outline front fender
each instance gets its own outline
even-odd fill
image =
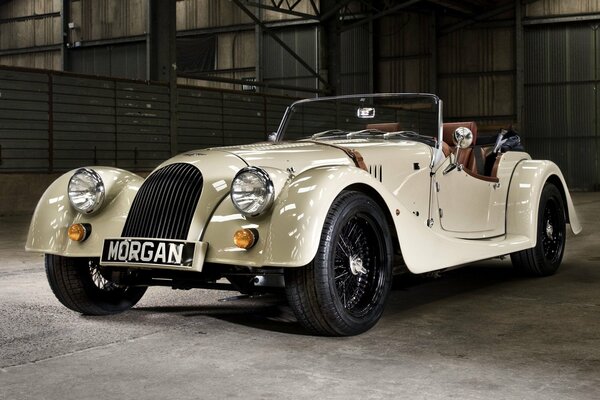
[[[309,264],[317,253],[324,222],[331,205],[340,192],[352,185],[360,184],[368,186],[379,194],[389,207],[383,211],[393,217],[389,211],[398,209],[405,215],[410,214],[383,185],[364,170],[351,166],[331,166],[311,169],[289,180],[284,186],[271,209],[263,215],[256,218],[244,218],[233,206],[229,197],[225,198],[213,215],[201,240],[209,243],[206,261],[211,262],[257,267],[264,266],[297,267]],[[257,229],[260,237],[256,245],[247,251],[233,246],[232,235],[241,227]]]
[[[507,234],[522,235],[531,239],[531,245],[536,246],[537,232],[538,205],[544,185],[549,180],[556,184],[564,196],[565,203],[567,207],[567,219],[574,234],[578,234],[582,229],[565,180],[558,166],[551,161],[543,160],[525,160],[518,164],[512,177],[508,194],[506,218],[506,228]]]
[[[115,237],[120,235],[133,199],[144,179],[137,175],[121,169],[106,167],[90,167],[100,174],[106,188],[106,198],[100,210],[90,215],[83,215],[74,210],[69,201],[68,194],[68,183],[75,170],[66,173],[53,182],[44,193],[38,203],[31,222],[25,250],[67,256],[99,257],[102,251],[103,239],[107,237]],[[72,223],[85,223],[92,224],[92,231],[89,238],[83,242],[74,242],[68,239],[67,230]]]

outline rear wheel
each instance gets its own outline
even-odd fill
[[[287,269],[285,277],[288,301],[300,323],[312,333],[334,336],[355,335],[364,332],[374,326],[380,318],[391,287],[392,273],[392,249],[391,236],[384,213],[372,199],[362,193],[346,191],[336,198],[329,211],[321,235],[319,249],[313,261],[305,267]]]
[[[559,267],[562,261],[566,240],[566,220],[564,204],[561,194],[557,187],[551,183],[546,183],[543,189],[539,202],[537,228],[537,241],[535,247],[511,254],[511,259],[514,267],[525,274],[533,276],[548,276],[554,274]]]
[[[88,315],[106,315],[119,313],[128,310],[142,298],[147,288],[122,285],[116,283],[104,276],[96,258],[74,258],[51,255],[46,255],[46,273],[51,289],[59,301],[69,309]]]

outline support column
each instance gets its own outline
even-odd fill
[[[327,70],[327,79],[330,91],[329,95],[334,95],[338,94],[341,83],[341,68],[340,64],[341,60],[341,22],[339,19],[339,11],[331,13],[329,11],[337,8],[337,1],[333,0],[321,0],[321,15],[328,15],[327,19],[322,21],[323,27],[321,49],[323,53],[322,58]]]
[[[61,21],[61,67],[63,71],[70,71],[70,63],[67,45],[69,37],[70,8],[70,0],[62,0]]]
[[[263,54],[264,50],[263,43],[263,32],[261,24],[255,24],[255,31],[256,53],[255,79],[258,83],[263,81]],[[263,13],[262,8],[257,8],[256,12],[258,20],[262,22],[263,18]],[[257,92],[263,92],[262,88],[258,86],[255,86]]]
[[[430,63],[429,92],[434,94],[438,94],[438,73],[437,62],[438,64],[437,49],[438,45],[437,40],[437,15],[436,11],[431,11],[430,32],[430,54],[431,52]]]
[[[515,78],[515,106],[516,124],[521,131],[524,125],[523,122],[524,94],[524,44],[522,16],[522,7],[521,0],[515,0],[515,67],[516,71]]]
[[[147,55],[147,76],[149,80],[166,82],[169,84],[170,102],[170,120],[171,154],[174,155],[178,152],[177,137],[177,82],[176,59],[176,0],[149,0],[148,5],[148,24]]]

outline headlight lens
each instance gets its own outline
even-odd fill
[[[274,189],[273,184],[268,174],[260,168],[256,167],[248,167],[239,171],[232,182],[231,197],[234,206],[245,216],[255,216],[259,215],[269,208],[273,202],[274,194]]]
[[[69,181],[68,190],[69,199],[72,206],[80,213],[89,214],[99,209],[105,197],[105,188],[102,180],[98,173],[91,169],[87,168],[81,168],[76,171]]]

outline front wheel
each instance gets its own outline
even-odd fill
[[[63,305],[72,310],[88,315],[106,315],[119,313],[127,310],[134,306],[143,296],[148,287],[141,287],[121,285],[114,282],[104,276],[96,258],[74,258],[51,255],[47,255],[45,264],[48,281],[53,292],[57,298]]]
[[[557,187],[551,183],[546,183],[542,191],[539,203],[538,213],[536,246],[532,248],[521,251],[511,254],[511,261],[516,269],[528,275],[535,276],[548,276],[554,274],[559,267],[562,261],[566,240],[566,220],[564,204],[562,196]]]
[[[326,218],[321,235],[319,248],[313,261],[305,267],[287,269],[285,277],[287,297],[291,307],[300,323],[312,333],[330,336],[344,336],[360,334],[375,325],[383,313],[384,305],[390,291],[392,278],[392,247],[391,236],[385,215],[379,206],[369,197],[359,192],[345,191],[338,196],[333,203]]]

